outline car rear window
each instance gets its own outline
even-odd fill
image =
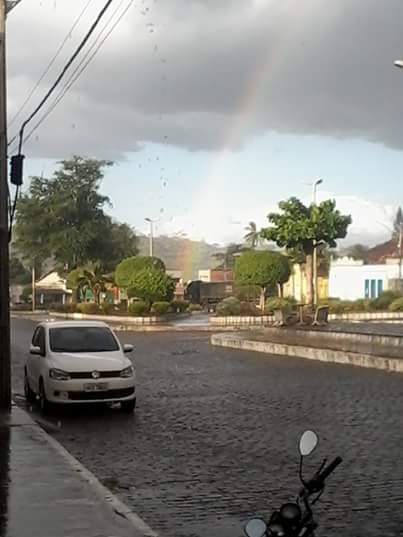
[[[119,346],[113,334],[108,328],[98,327],[59,327],[49,329],[49,339],[50,347],[53,352],[102,352],[119,351]]]

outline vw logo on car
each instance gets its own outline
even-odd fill
[[[92,374],[92,378],[97,379],[101,378],[100,377],[100,372],[98,371],[93,371]]]

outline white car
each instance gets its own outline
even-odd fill
[[[126,355],[134,349],[132,345],[121,345],[112,330],[103,322],[65,321],[61,322],[44,322],[39,324],[34,332],[29,356],[24,369],[24,387],[27,400],[32,402],[38,398],[44,413],[52,404],[103,403],[121,402],[122,411],[133,412],[136,404],[135,379],[135,371],[132,363]]]

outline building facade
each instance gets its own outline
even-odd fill
[[[400,282],[401,269],[399,260],[394,258],[385,259],[385,262],[381,264],[366,264],[362,261],[349,258],[343,258],[332,260],[330,268],[329,283],[329,297],[338,298],[345,300],[370,299],[376,298],[384,291],[389,289],[396,288],[396,282]]]

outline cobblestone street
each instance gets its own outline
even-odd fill
[[[61,420],[61,428],[54,436],[103,482],[135,510],[155,530],[167,537],[241,536],[243,522],[251,515],[267,516],[284,501],[293,499],[299,489],[297,444],[300,433],[307,428],[314,428],[320,436],[320,445],[308,462],[307,473],[318,466],[324,457],[343,456],[344,462],[330,478],[328,487],[316,511],[320,525],[317,536],[392,537],[401,535],[403,524],[402,410],[403,406],[403,376],[347,366],[326,364],[296,359],[268,357],[264,355],[210,347],[208,334],[182,333],[121,334],[121,340],[135,345],[134,359],[138,377],[138,407],[134,416],[125,416],[116,411],[102,409],[63,411],[54,421]],[[13,334],[15,390],[21,392],[23,353],[27,348],[34,325],[28,321],[14,321]]]

